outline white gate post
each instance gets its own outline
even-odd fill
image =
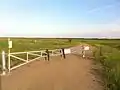
[[[2,51],[2,75],[6,75],[6,62],[5,57],[5,53],[6,52]]]
[[[10,63],[11,65],[10,58],[10,51],[8,54],[8,70],[10,73],[10,65],[11,67]]]

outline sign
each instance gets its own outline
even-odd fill
[[[85,46],[84,49],[85,50],[89,50],[90,49],[89,46]]]
[[[70,54],[71,53],[71,49],[66,49],[64,50],[65,54]]]
[[[10,41],[8,42],[9,46],[7,47],[12,48],[12,41]]]

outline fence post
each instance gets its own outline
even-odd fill
[[[49,51],[50,50],[46,49],[47,57],[48,62],[49,61],[50,55],[49,56]]]
[[[96,54],[97,50],[95,48],[93,51],[93,58],[95,59],[96,58]]]
[[[61,55],[60,56],[62,57],[62,49],[60,49],[60,53]]]
[[[64,60],[66,58],[64,48],[62,48],[62,52]]]
[[[5,75],[6,73],[6,62],[5,57],[5,53],[6,52],[2,51],[2,75]]]
[[[83,59],[85,57],[84,53],[85,55],[84,46],[83,45],[81,46],[82,54]]]

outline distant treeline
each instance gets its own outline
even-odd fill
[[[12,39],[30,39],[34,40],[37,39],[35,40],[40,39],[65,39],[78,40],[120,40],[120,38],[36,38],[38,37],[34,38],[30,37],[31,38],[27,37],[9,37]],[[8,39],[8,37],[1,37],[0,40],[4,40]]]

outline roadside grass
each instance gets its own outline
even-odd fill
[[[95,54],[94,53],[95,60],[97,64],[101,64],[102,68],[101,71],[102,69],[102,79],[104,82],[104,84],[105,90],[120,90],[120,51],[118,47],[115,47],[120,45],[120,40],[107,40],[109,41],[105,40],[99,40],[101,41],[97,40],[99,41],[95,40],[96,41],[92,40],[94,41],[88,40],[85,41],[85,42],[90,44],[96,47]]]

